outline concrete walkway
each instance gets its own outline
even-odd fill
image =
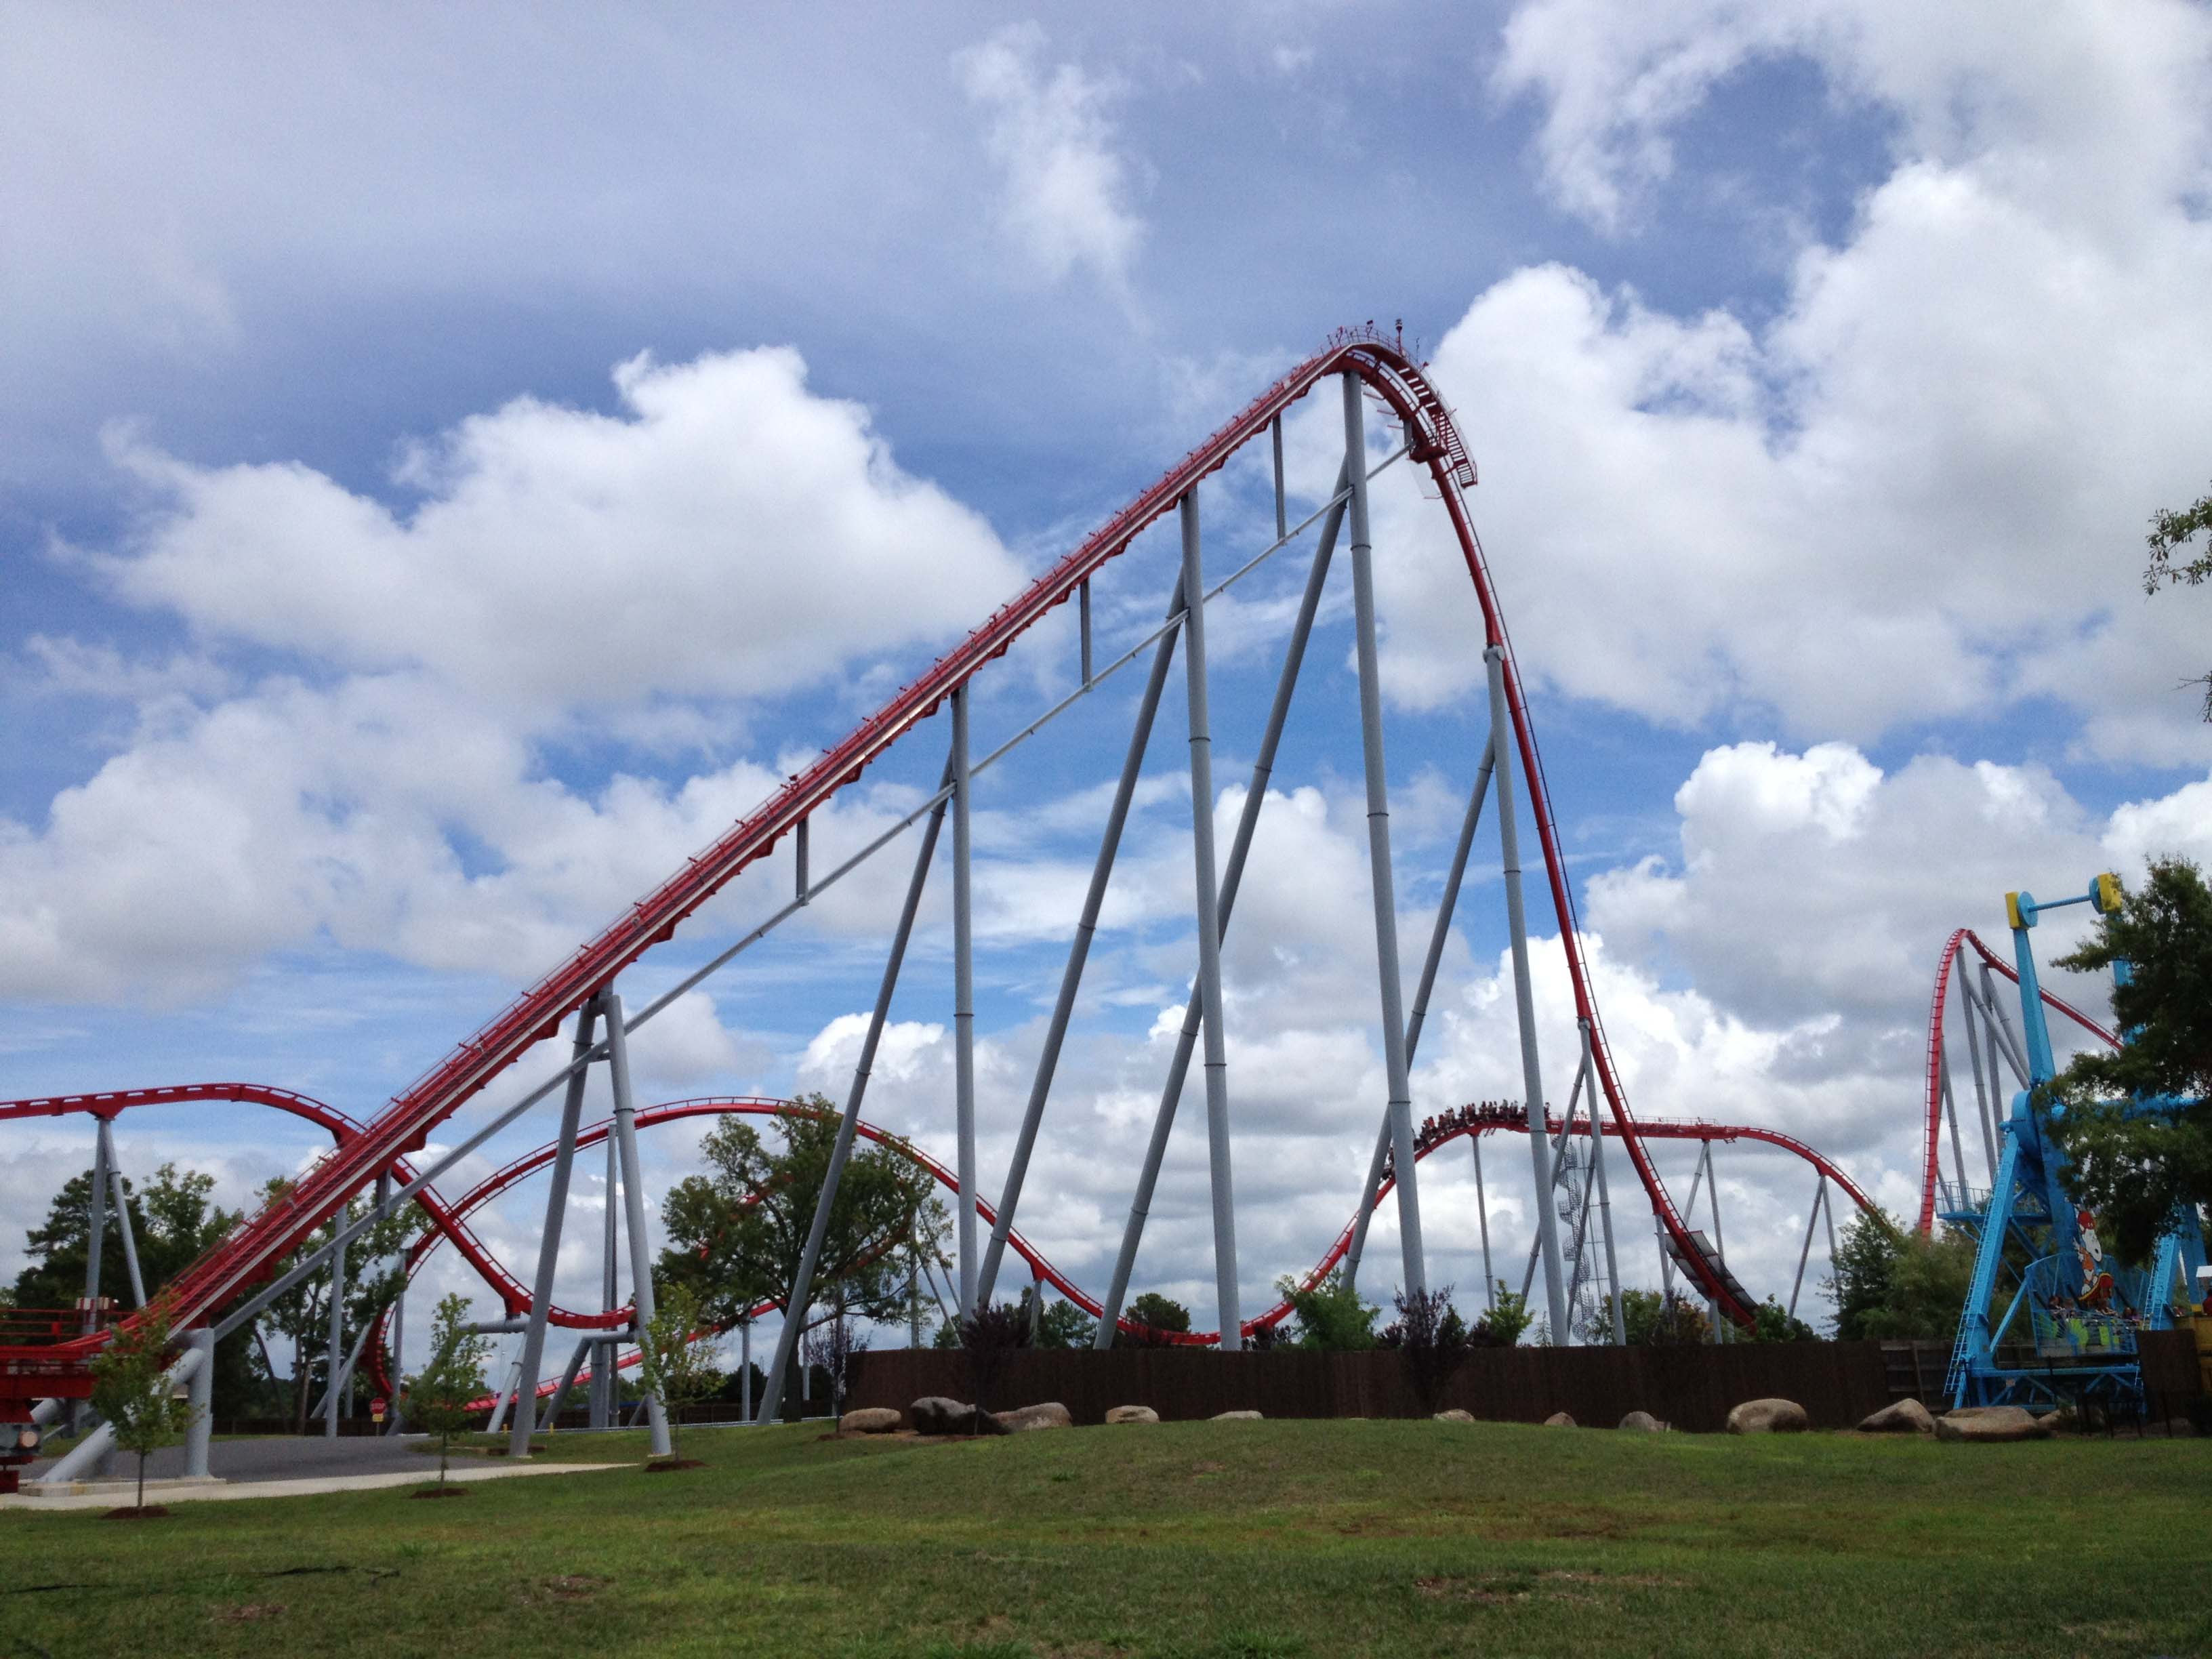
[[[216,1501],[293,1497],[422,1485],[436,1480],[435,1460],[420,1456],[410,1459],[413,1467],[397,1472],[254,1480],[213,1479],[205,1481],[149,1478],[146,1487],[147,1502],[171,1505],[187,1501]],[[136,1480],[75,1482],[64,1491],[48,1495],[27,1490],[15,1495],[0,1495],[0,1510],[53,1510],[117,1508],[134,1502]],[[509,1478],[586,1473],[636,1465],[534,1462],[484,1464],[472,1457],[459,1460],[447,1478],[456,1485]]]

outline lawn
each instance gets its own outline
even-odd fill
[[[2184,1655],[2212,1652],[2212,1440],[2070,1441],[1975,1447],[1826,1435],[1760,1439],[1353,1419],[1093,1428],[956,1443],[824,1439],[819,1426],[691,1431],[683,1447],[707,1467],[669,1475],[624,1471],[483,1483],[449,1503],[416,1503],[398,1492],[179,1506],[170,1521],[125,1525],[88,1514],[0,1513],[10,1581],[0,1589],[0,1655],[545,1655],[983,1656],[1534,1654]],[[642,1455],[639,1436],[558,1439],[554,1456]]]

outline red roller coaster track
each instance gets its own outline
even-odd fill
[[[1924,1076],[1925,1127],[1923,1151],[1922,1198],[1917,1228],[1922,1234],[1932,1233],[1936,1214],[1939,1172],[1939,1133],[1943,1114],[1942,1092],[1945,1066],[1945,1022],[1954,967],[1959,961],[1961,945],[1970,945],[1984,963],[2016,987],[2020,981],[2016,969],[1994,952],[1971,929],[1960,928],[1953,933],[1942,951],[1931,996]],[[2114,1034],[2062,999],[2045,988],[2040,993],[2043,1003],[2111,1048],[2119,1043]]]
[[[1475,473],[1443,399],[1396,343],[1370,329],[1340,331],[1325,349],[1291,371],[858,727],[438,1062],[273,1202],[185,1271],[169,1288],[173,1316],[182,1327],[204,1322],[269,1278],[282,1261],[351,1199],[422,1146],[433,1130],[644,953],[886,752],[908,731],[1054,609],[1294,403],[1332,374],[1351,374],[1387,404],[1405,434],[1408,459],[1427,468],[1456,539],[1484,620],[1484,643],[1504,651],[1506,702],[1571,981],[1577,1016],[1591,1023],[1595,1079],[1656,1216],[1723,1312],[1746,1322],[1753,1313],[1700,1255],[1642,1145],[1600,1020],[1532,723],[1501,610],[1462,494]],[[45,1365],[82,1365],[105,1338],[95,1335],[34,1352],[0,1348],[0,1372],[12,1355]]]

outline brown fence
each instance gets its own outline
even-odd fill
[[[1685,1431],[1717,1431],[1737,1401],[1779,1395],[1804,1406],[1814,1427],[1844,1428],[1907,1394],[1940,1410],[1949,1343],[1820,1342],[1689,1347],[1523,1348],[1477,1351],[1450,1382],[1443,1403],[1486,1419],[1535,1422],[1564,1409],[1583,1425],[1613,1425],[1631,1410],[1645,1410]],[[1054,1399],[1066,1405],[1078,1424],[1098,1423],[1114,1405],[1146,1404],[1170,1421],[1206,1418],[1228,1410],[1255,1409],[1272,1418],[1405,1417],[1416,1410],[1397,1353],[1221,1352],[1167,1349],[1118,1349],[1102,1353],[1083,1351],[1018,1352],[1007,1357],[988,1405],[997,1408]],[[869,1353],[860,1368],[850,1404],[902,1408],[925,1395],[972,1397],[966,1358],[956,1351],[896,1350]],[[2156,1395],[2186,1398],[2198,1392],[2190,1334],[2146,1334],[2143,1355],[2146,1384]]]

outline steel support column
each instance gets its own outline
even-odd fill
[[[348,1284],[348,1256],[344,1243],[341,1240],[331,1255],[331,1288],[329,1305],[325,1397],[324,1401],[325,1437],[337,1437],[343,1399],[339,1383],[343,1361],[343,1325]]]
[[[1406,1054],[1409,1069],[1417,1053],[1430,999],[1449,937],[1467,866],[1492,775],[1495,739],[1494,732],[1485,746],[1442,896],[1421,976],[1407,1026]],[[1393,1131],[1388,1107],[1382,1115],[1370,1165],[1361,1192],[1352,1240],[1341,1269],[1346,1285],[1356,1285],[1374,1207],[1389,1158]]]
[[[1195,916],[1207,1124],[1219,1347],[1228,1352],[1243,1346],[1237,1269],[1225,1038],[1220,981],[1218,893],[1214,842],[1209,704],[1203,603],[1185,608],[1185,655],[1193,822]],[[1182,497],[1182,589],[1186,595],[1204,594],[1198,498],[1194,488]]]
[[[1504,672],[1503,647],[1492,645],[1484,653],[1488,672],[1502,865],[1522,1066],[1522,1075],[1534,1192],[1538,1200],[1536,1223],[1543,1261],[1549,1321],[1553,1341],[1564,1343],[1568,1320],[1552,1188],[1550,1151],[1535,1024],[1519,851],[1517,817],[1513,791],[1513,730]]]
[[[210,1479],[210,1455],[212,1430],[212,1391],[215,1366],[215,1338],[211,1328],[202,1327],[184,1333],[182,1345],[187,1352],[195,1352],[200,1357],[187,1377],[188,1416],[185,1436],[185,1479],[191,1480]]]
[[[540,1249],[532,1285],[532,1298],[520,1361],[525,1397],[533,1398],[542,1374],[547,1319],[553,1298],[559,1252],[568,1206],[576,1141],[589,1067],[580,1066],[568,1075],[541,1236]],[[571,1056],[582,1060],[592,1052],[599,1005],[596,1000],[585,1005],[577,1016]],[[532,1413],[518,1409],[509,1434],[509,1458],[527,1458],[534,1425]]]
[[[1486,1196],[1480,1156],[1481,1132],[1478,1129],[1468,1136],[1472,1150],[1483,1265],[1483,1281],[1486,1311],[1494,1311],[1496,1289],[1486,1212]]]
[[[88,1236],[82,1332],[88,1334],[97,1328],[105,1239],[110,1144],[106,1118],[95,1119],[95,1158],[88,1203]]]
[[[929,816],[883,975],[801,1258],[784,1310],[775,1355],[766,1382],[760,1420],[772,1424],[780,1419],[784,1390],[811,1297],[813,1279],[845,1165],[848,1159],[876,1052],[888,1018],[900,970],[923,893],[945,814],[942,803]]]
[[[1794,1318],[1816,1225],[1826,1200],[1827,1182],[1826,1173],[1819,1174],[1814,1203],[1808,1210],[1807,1229],[1787,1310],[1788,1314]]]
[[[1171,628],[1159,641],[1140,701],[1048,1029],[982,1262],[979,1293],[987,1302],[993,1291],[1076,1000],[1169,672],[1179,629]],[[1169,608],[1171,623],[1180,615],[1184,591],[1179,580]]]
[[[1348,372],[1342,381],[1346,468],[1351,477],[1351,556],[1360,712],[1383,1054],[1396,1175],[1395,1189],[1401,1233],[1402,1284],[1408,1297],[1425,1295],[1425,1259],[1419,1198],[1400,961],[1382,723],[1361,383]]]
[[[1966,1044],[1968,1048],[1989,1179],[1994,1183],[1996,1160],[1996,1137],[1990,1111],[1990,1094],[1984,1075],[1982,1043],[1973,995],[1966,981],[1966,966],[1962,945],[1955,959],[1956,978],[1963,998]]]
[[[1222,880],[1218,912],[1220,929],[1226,933],[1287,714],[1348,501],[1338,501],[1326,510],[1300,608],[1287,645],[1273,702]],[[1193,985],[1143,1161],[1094,1340],[1096,1348],[1109,1347],[1113,1340],[1168,1141],[1203,1020],[1200,987]],[[1337,493],[1342,493],[1346,482],[1340,472]]]
[[[1601,1235],[1608,1285],[1613,1334],[1615,1346],[1626,1346],[1625,1311],[1610,1206],[1602,1123],[1603,1103],[1594,1060],[1594,1031],[1589,1019],[1580,1021],[1584,1072],[1590,1080],[1591,1138]]]
[[[391,1309],[388,1354],[390,1376],[385,1434],[398,1435],[404,1417],[405,1382],[404,1359],[405,1304],[409,1283],[404,1266]]]
[[[952,768],[953,910],[955,1006],[957,1231],[960,1304],[963,1319],[975,1315],[977,1279],[977,1182],[975,1109],[971,872],[971,781],[969,767],[969,692],[965,682],[953,690],[951,697]]]
[[[126,1185],[114,1150],[110,1120],[99,1118],[97,1133],[104,1144],[103,1150],[112,1200],[134,1308],[144,1307],[146,1293],[135,1243],[135,1235],[128,1208]]]
[[[602,990],[596,998],[607,1032],[608,1055],[632,1279],[635,1334],[641,1342],[656,1312],[652,1258],[644,1204],[644,1187],[635,1128],[635,1112],[621,999],[610,988]],[[648,1392],[644,1399],[652,1454],[658,1458],[671,1455],[671,1443],[663,1402]]]

